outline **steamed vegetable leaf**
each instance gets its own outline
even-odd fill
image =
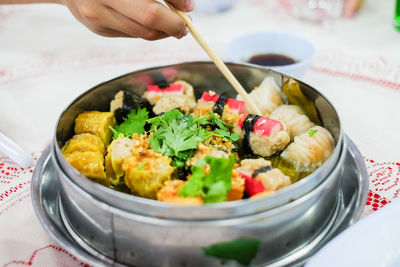
[[[136,133],[140,135],[145,133],[145,129],[144,129],[146,122],[149,113],[146,108],[140,108],[136,110],[131,110],[127,116],[124,120],[124,122],[117,126],[115,129],[110,126],[111,131],[114,133],[113,138],[114,140],[121,136],[131,138],[132,134]]]
[[[185,197],[189,196],[196,197],[200,196],[204,198],[205,203],[213,203],[225,201],[229,191],[232,189],[232,172],[235,162],[234,157],[226,158],[218,158],[207,156],[205,158],[197,161],[195,166],[191,167],[192,176],[182,188],[179,193],[181,196]],[[209,171],[206,173],[203,168],[207,163],[209,166]]]
[[[293,104],[298,106],[302,108],[306,113],[310,120],[319,125],[321,124],[318,115],[315,103],[307,98],[303,93],[301,90],[300,85],[298,82],[291,78],[285,82],[282,86],[282,90],[286,95],[290,104]]]

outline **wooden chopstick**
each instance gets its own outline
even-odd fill
[[[247,93],[238,81],[226,66],[223,62],[214,52],[205,41],[197,30],[194,26],[192,22],[185,12],[178,10],[167,2],[166,3],[170,9],[177,13],[177,14],[183,18],[190,32],[203,49],[209,56],[217,67],[225,77],[228,81],[241,96],[250,108],[253,114],[262,115],[259,109],[248,95]]]

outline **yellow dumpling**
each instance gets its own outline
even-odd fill
[[[104,169],[104,159],[102,154],[98,152],[89,151],[85,152],[76,151],[71,153],[65,153],[64,155],[67,161],[76,169],[83,175],[89,178],[102,180],[106,180],[106,175]]]
[[[168,157],[156,152],[150,148],[147,136],[134,134],[132,137],[133,142],[132,155],[124,159],[123,167],[125,174],[124,180],[127,187],[136,195],[152,199],[156,199],[156,195],[163,185],[165,181],[169,180],[176,167],[171,167],[171,158]]]
[[[112,134],[111,129],[110,131],[109,126],[115,127],[116,123],[116,120],[113,113],[111,112],[88,111],[82,113],[76,118],[75,123],[75,134],[89,133],[93,134],[101,138],[104,144],[109,144]]]
[[[156,194],[161,188],[165,181],[170,179],[175,167],[170,166],[171,160],[170,158],[150,150],[142,152],[143,157],[138,158],[134,156],[126,158],[124,162],[125,178],[125,183],[130,190],[137,195],[148,198],[156,199]]]
[[[179,195],[179,191],[186,183],[185,181],[179,180],[170,180],[166,181],[163,187],[158,191],[157,196],[157,200],[181,205],[202,205],[204,202],[202,198],[200,196],[196,197],[184,197]]]
[[[132,155],[131,149],[133,148],[134,140],[127,138],[119,138],[112,141],[112,143],[108,146],[107,151],[107,156],[105,157],[105,161],[106,173],[112,184],[116,185],[120,183],[120,178],[124,176],[123,163],[125,158]]]
[[[103,156],[105,152],[105,147],[103,142],[98,136],[88,133],[84,133],[86,134],[81,134],[75,135],[68,141],[66,143],[61,150],[63,154],[67,153],[78,152],[89,152],[87,151],[96,152],[100,152]]]

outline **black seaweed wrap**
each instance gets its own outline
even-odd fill
[[[263,167],[262,167],[258,169],[257,169],[253,172],[252,177],[256,177],[258,174],[266,172],[273,169],[272,168],[271,166],[265,166]]]
[[[155,72],[150,75],[154,82],[152,83],[155,84],[161,89],[163,89],[169,87],[169,83],[168,83],[166,78],[164,74],[161,72]]]
[[[122,107],[119,108],[115,110],[115,117],[117,121],[118,124],[121,124],[127,116],[132,109],[145,108],[151,113],[152,109],[151,106],[147,100],[143,98],[139,95],[133,92],[128,91],[124,90],[124,95],[123,100]]]
[[[243,142],[243,149],[245,153],[246,154],[250,155],[253,154],[250,144],[250,139],[249,141],[250,135],[250,134],[253,130],[254,126],[257,121],[261,116],[252,114],[249,114],[244,121],[242,126],[241,129],[245,131]]]
[[[228,99],[228,96],[224,93],[220,95],[220,96],[216,102],[213,107],[213,112],[217,114],[222,117],[223,111],[224,111],[224,107]]]

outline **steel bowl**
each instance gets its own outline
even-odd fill
[[[258,240],[263,253],[256,256],[252,263],[256,265],[262,265],[275,262],[286,255],[293,253],[312,240],[324,229],[334,215],[338,201],[338,181],[347,149],[339,117],[333,105],[320,93],[308,85],[299,81],[303,94],[315,103],[322,123],[332,134],[336,143],[335,149],[329,159],[311,175],[279,191],[267,198],[255,200],[250,199],[193,207],[186,207],[133,196],[116,191],[95,183],[79,174],[64,158],[60,149],[65,142],[73,136],[74,120],[79,113],[89,110],[108,111],[110,102],[118,91],[122,89],[143,93],[149,84],[182,79],[194,85],[196,97],[200,97],[204,91],[226,92],[234,98],[237,94],[211,62],[191,62],[136,71],[98,85],[87,91],[74,100],[61,114],[58,121],[51,151],[53,164],[60,182],[61,200],[65,221],[80,240],[109,258],[124,264],[143,266],[216,266],[229,263],[235,265],[236,261],[227,261],[205,255],[204,248],[245,237]],[[289,76],[264,68],[242,64],[228,64],[229,68],[246,90],[250,91],[267,76],[273,76],[280,86]]]

